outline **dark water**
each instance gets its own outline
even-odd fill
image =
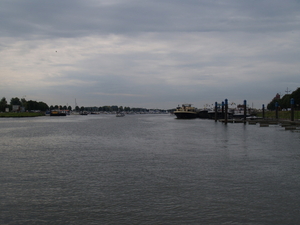
[[[168,115],[130,115],[120,118],[110,115],[90,115],[86,116],[47,117],[23,119],[0,119],[0,216],[0,224],[164,224],[300,224],[300,132],[285,131],[281,126],[260,127],[255,125],[233,124],[224,125],[210,120],[177,120]]]

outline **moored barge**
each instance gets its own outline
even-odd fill
[[[182,104],[182,106],[180,107],[178,106],[174,112],[175,116],[176,114],[177,119],[193,119],[198,117],[197,109],[194,107],[192,107],[192,104]]]

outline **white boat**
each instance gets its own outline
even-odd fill
[[[90,114],[86,111],[82,111],[81,113],[80,111],[80,115],[86,115]]]
[[[117,112],[116,117],[124,117],[125,115],[125,113],[121,112],[119,113],[118,114]]]
[[[234,108],[236,109],[231,109],[231,111],[233,114],[233,118],[244,118],[245,114],[244,109],[242,108]],[[250,115],[247,111],[246,113],[246,117],[249,117]]]

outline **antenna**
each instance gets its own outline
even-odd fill
[[[288,87],[286,91],[285,90],[286,94],[290,94],[288,93],[291,92],[291,90],[288,90]]]

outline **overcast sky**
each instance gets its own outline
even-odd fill
[[[70,105],[74,108],[76,99],[78,106],[92,106],[115,105],[122,106],[169,109],[183,103],[190,103],[199,108],[222,101],[227,97],[228,101],[242,104],[245,98],[249,105],[258,108],[263,104],[268,104],[277,93],[284,95],[287,89],[293,91],[300,87],[300,0],[134,0],[0,0],[0,98],[5,97],[9,102],[12,97],[16,97],[45,102],[49,105]]]

